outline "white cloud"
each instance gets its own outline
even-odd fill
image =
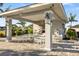
[[[74,7],[76,5],[73,3],[63,3],[64,6],[70,6]]]
[[[69,5],[71,3],[63,3],[63,5]]]

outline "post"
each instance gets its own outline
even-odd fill
[[[6,18],[6,33],[7,41],[6,39],[7,42],[11,40],[12,38],[12,19],[10,18]]]
[[[46,11],[45,14],[44,19],[45,17],[45,50],[51,51],[52,49],[52,21],[54,18],[53,19],[54,16],[52,11]]]

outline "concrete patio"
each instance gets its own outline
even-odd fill
[[[50,56],[48,55],[52,56],[50,55],[55,56],[79,56],[79,42],[77,41],[72,42],[67,40],[57,41],[58,42],[53,42],[52,47],[54,48],[50,51],[44,51],[46,50],[42,49],[44,50],[40,49],[42,47],[43,49],[42,45],[43,44],[32,43],[26,42],[28,41],[25,42],[24,40],[24,43],[22,39],[23,37],[25,36],[16,36],[18,37],[14,37],[11,39],[16,41],[6,42],[5,43],[5,40],[7,38],[0,38],[0,49],[0,56],[47,56],[45,55]],[[21,42],[17,42],[21,40],[23,42]],[[16,39],[18,38],[22,38],[20,39]],[[4,40],[4,41],[1,41],[2,40]]]

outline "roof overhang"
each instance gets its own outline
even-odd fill
[[[54,15],[56,19],[61,19],[63,21],[67,21],[66,15],[64,10],[62,4],[58,3],[54,3],[50,4],[50,3],[43,4],[39,3],[41,4],[35,4],[28,6],[27,6],[20,8],[12,10],[6,12],[0,13],[0,16],[9,17],[14,18],[12,19],[24,20],[33,21],[37,21],[44,20],[44,16],[43,18],[44,15],[44,12],[50,10],[54,12]]]

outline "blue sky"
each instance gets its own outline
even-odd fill
[[[67,3],[63,4],[64,6],[64,8],[66,13],[68,17],[70,13],[75,14],[76,14],[76,18],[75,18],[78,22],[73,22],[73,26],[79,24],[79,7],[79,3]],[[69,24],[66,24],[67,27],[70,23],[67,23]]]
[[[79,24],[79,4],[77,3],[64,3],[63,5],[66,13],[67,15],[68,16],[69,16],[69,12],[70,13],[78,15],[76,16],[76,20],[78,20],[78,22],[74,22],[73,25]],[[9,9],[13,9],[18,8],[24,6],[29,5],[29,3],[6,3],[2,6],[4,7],[0,7],[1,8],[5,10],[8,6],[12,7]],[[5,20],[1,18],[0,19],[0,26],[5,26]],[[14,24],[18,22],[19,21],[13,20],[12,23]],[[65,25],[68,26],[70,24]]]

